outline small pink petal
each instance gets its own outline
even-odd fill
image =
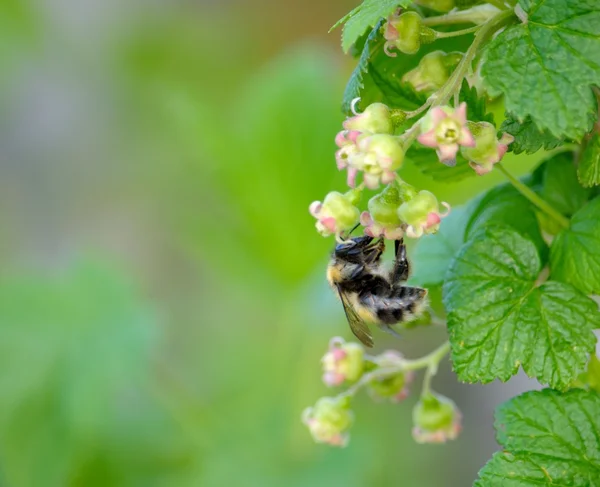
[[[394,43],[391,41],[386,41],[386,43],[384,45],[384,51],[387,56],[392,57],[397,57],[397,53],[393,52],[390,51],[391,48],[395,48],[396,47]]]
[[[347,167],[348,163],[348,158],[346,153],[344,149],[340,149],[335,153],[336,163],[338,170],[341,170]]]
[[[384,184],[389,184],[393,182],[396,178],[396,173],[392,171],[385,171],[385,169],[383,173],[381,176],[381,182]]]
[[[404,234],[404,233],[401,227],[398,227],[394,229],[385,229],[384,231],[384,235],[386,239],[391,240],[398,240],[402,238]]]
[[[461,125],[465,125],[467,122],[467,104],[463,101],[456,109],[454,113],[454,118],[458,120],[461,124]]]
[[[380,179],[378,175],[376,175],[365,173],[363,179],[364,182],[366,187],[370,189],[377,189],[379,186],[379,181]]]
[[[438,146],[438,143],[435,132],[435,129],[431,129],[431,130],[422,134],[417,137],[418,142],[425,146],[434,148]]]
[[[467,147],[475,147],[476,143],[475,139],[470,131],[465,127],[464,126],[461,130],[461,135],[459,141],[458,141],[460,145]]]
[[[441,144],[439,146],[438,153],[440,157],[441,162],[455,160],[458,151],[459,145],[457,144]]]
[[[348,186],[354,188],[356,184],[355,180],[357,175],[358,171],[356,168],[352,167],[348,167],[347,178],[347,182]]]
[[[347,133],[346,131],[341,131],[336,134],[335,138],[335,142],[337,146],[341,148],[346,145],[348,144]]]
[[[320,220],[320,222],[326,229],[332,233],[335,233],[336,229],[336,222],[335,218],[331,217],[327,217]]]
[[[425,228],[429,228],[435,225],[438,225],[441,221],[440,215],[439,214],[434,212],[430,212],[427,216],[426,222],[425,224]]]
[[[336,362],[341,360],[345,358],[347,354],[343,349],[337,348],[335,348],[330,351],[331,355],[332,353],[333,358]]]
[[[501,137],[499,141],[500,144],[509,145],[513,142],[514,142],[514,138],[511,134],[505,133],[501,136]]]
[[[325,374],[324,372],[322,379],[324,383],[328,386],[336,386],[340,385],[344,382],[345,378],[343,374],[338,373],[334,372],[326,372]]]
[[[309,207],[309,211],[311,215],[317,218],[320,213],[322,209],[322,203],[318,201],[315,201],[311,203]]]
[[[439,107],[436,107],[431,110],[430,115],[432,123],[436,126],[444,119],[448,117],[448,115],[443,109]]]
[[[360,221],[361,225],[366,227],[367,226],[371,225],[373,223],[373,219],[368,211],[365,211],[361,213],[360,217]]]
[[[486,174],[490,172],[492,168],[486,169],[486,168],[475,163],[471,161],[470,160],[469,164],[472,169],[474,169],[477,174],[477,175],[481,176]]]
[[[398,39],[399,35],[399,34],[398,30],[394,27],[391,21],[392,17],[390,17],[386,23],[384,33],[384,37],[387,41],[394,40]]]
[[[498,150],[498,158],[496,161],[492,161],[495,163],[502,159],[506,153],[508,149],[508,145],[503,144],[499,144],[497,148]]]

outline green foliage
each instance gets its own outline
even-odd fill
[[[503,447],[503,451],[497,452],[479,473],[479,480],[475,483],[475,487],[521,487],[546,485],[582,487],[600,485],[600,395],[594,392],[575,390],[562,394],[553,390],[528,392],[499,407],[495,423],[498,443]]]
[[[453,208],[451,214],[442,220],[439,231],[434,235],[423,236],[417,243],[412,255],[414,265],[410,283],[416,285],[432,287],[441,285],[450,263],[461,247],[464,241],[464,234],[468,216],[467,208]]]
[[[514,141],[510,144],[509,149],[516,154],[524,152],[528,154],[534,153],[541,149],[550,150],[560,146],[564,143],[564,139],[555,137],[547,131],[541,131],[537,128],[532,120],[528,116],[522,123],[513,115],[507,113],[507,117],[502,123],[500,130],[508,133],[514,137]]]
[[[520,0],[519,6],[527,17],[526,23],[509,27],[492,41],[488,46],[482,72],[488,90],[493,97],[504,93],[506,109],[520,119],[531,118],[537,127],[559,138],[565,136],[579,141],[584,134],[590,131],[596,116],[596,101],[590,86],[600,84],[600,39],[597,34],[600,23],[600,4],[586,0]]]
[[[585,146],[580,156],[578,171],[578,177],[581,184],[585,187],[590,187],[600,185],[600,133],[595,132]]]
[[[592,355],[588,364],[586,371],[579,376],[579,381],[592,390],[600,394],[600,361],[596,355]]]
[[[512,228],[533,242],[542,258],[547,254],[547,248],[540,231],[533,205],[513,187],[508,183],[494,188],[472,203],[473,208],[465,229],[465,240],[471,239],[480,228],[489,225],[504,225]]]
[[[537,280],[542,268],[538,252],[533,242],[507,226],[486,226],[471,236],[450,266],[444,285],[444,303],[448,312],[448,323],[454,368],[460,379],[467,382],[490,382],[497,378],[506,381],[522,367],[528,375],[557,388],[565,389],[583,368],[596,342],[592,329],[600,325],[600,315],[594,302],[569,285],[552,281],[539,284]]]
[[[552,244],[550,252],[550,259],[551,275],[553,279],[572,284],[586,294],[600,294],[600,255],[598,251],[600,247],[600,198],[596,198],[573,215],[570,227],[558,234]]]
[[[194,465],[187,442],[175,438],[180,432],[153,400],[150,390],[151,355],[157,336],[156,318],[150,308],[137,297],[130,284],[121,276],[98,265],[84,263],[53,279],[36,276],[6,279],[0,285],[0,444],[3,473],[9,485],[55,487],[70,485],[73,478],[78,478],[82,485],[96,486],[147,485],[160,479],[167,482],[185,464],[184,470]],[[153,462],[165,465],[160,475],[146,467]],[[175,469],[167,465],[172,461],[180,464]]]
[[[399,7],[406,7],[410,5],[411,1],[407,0],[364,0],[361,4],[354,9],[337,22],[332,28],[333,29],[344,23],[342,38],[342,48],[345,52],[349,51],[352,46],[367,29],[376,25],[382,18],[386,18],[393,13]]]
[[[423,174],[428,176],[437,181],[456,182],[474,176],[474,171],[469,165],[467,160],[458,152],[455,166],[448,166],[440,163],[439,159],[434,150],[415,144],[406,152],[406,157],[407,161],[413,163]]]

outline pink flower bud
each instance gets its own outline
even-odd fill
[[[357,224],[361,215],[355,205],[358,201],[356,192],[361,192],[357,189],[343,194],[334,191],[327,194],[323,202],[315,201],[309,207],[309,211],[313,217],[317,219],[316,226],[317,230],[324,236],[328,236],[332,234],[338,235],[342,232],[349,230]]]
[[[436,148],[438,156],[441,162],[447,165],[454,165],[456,162],[456,155],[460,146],[469,147],[475,147],[475,139],[467,127],[466,110],[466,103],[462,102],[456,110],[449,107],[436,107],[431,110],[421,123],[421,128],[422,132],[417,139],[420,143],[428,147]]]
[[[323,373],[323,382],[328,386],[337,386],[346,381],[353,382],[357,380],[362,376],[364,369],[364,351],[362,347],[355,343],[347,343],[340,337],[335,337],[330,341],[328,352],[322,357]]]
[[[319,443],[325,443],[335,446],[345,447],[349,440],[348,430],[352,424],[353,418],[352,412],[349,408],[349,399],[345,397],[331,398],[333,397],[322,397],[315,405],[304,410],[302,414],[302,421],[308,428],[314,440]]]
[[[394,15],[389,17],[384,27],[384,35],[386,42],[384,46],[384,50],[387,55],[391,57],[395,57],[397,53],[391,52],[391,48],[396,48],[401,52],[407,54],[415,54],[419,49],[424,40],[423,37],[429,38],[431,29],[423,26],[421,16],[415,12],[409,11],[403,13],[398,16]],[[431,41],[434,39],[427,39]]]
[[[364,171],[364,180],[365,186],[371,189],[376,189],[380,183],[388,184],[394,180],[396,176],[396,172],[401,166],[404,159],[404,151],[400,143],[395,137],[385,134],[377,134],[368,136],[362,136],[358,138],[358,146],[360,157],[351,160],[350,164],[358,170]]]
[[[508,133],[503,134],[499,141],[497,140],[496,129],[491,123],[485,122],[479,122],[477,123],[469,122],[469,128],[475,138],[475,146],[467,148],[463,147],[460,152],[469,162],[472,168],[480,175],[488,173],[493,169],[493,165],[500,161],[508,149],[508,145],[514,141],[514,137]]]
[[[442,213],[440,212],[438,200],[431,192],[422,189],[415,197],[404,203],[398,208],[398,218],[407,225],[406,230],[406,235],[412,238],[418,238],[425,234],[429,234],[437,232],[442,218],[448,215],[450,211],[450,206],[446,203],[442,201],[442,205],[446,208],[446,212]]]
[[[374,379],[369,384],[369,393],[373,399],[388,399],[393,402],[399,402],[405,399],[409,394],[409,386],[412,382],[414,378],[414,371],[407,371],[405,372],[399,372],[393,375],[383,378]],[[374,358],[374,362],[381,368],[401,366],[403,362],[403,356],[398,352],[393,350],[389,350]]]
[[[446,441],[456,439],[461,430],[461,424],[462,416],[460,412],[451,400],[443,396],[431,393],[428,393],[421,397],[420,401],[416,404],[413,410],[413,423],[414,425],[412,433],[414,439],[419,443],[445,443]]]

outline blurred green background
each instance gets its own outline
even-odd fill
[[[310,202],[344,186],[344,175],[335,170],[333,138],[343,118],[340,105],[344,84],[355,62],[339,50],[339,32],[327,35],[328,27],[358,3],[352,0],[319,1],[135,0],[3,0],[0,5],[0,218],[2,222],[0,300],[0,487],[111,486],[460,486],[469,485],[496,447],[491,424],[495,405],[533,384],[520,376],[507,385],[467,386],[458,384],[445,362],[434,388],[452,397],[465,414],[464,432],[456,442],[443,446],[417,446],[410,437],[412,397],[400,405],[374,404],[365,396],[358,397],[351,444],[343,450],[315,444],[300,420],[301,411],[328,392],[320,380],[320,360],[332,335],[350,336],[342,310],[325,283],[324,270],[333,240],[319,237],[307,209]],[[501,180],[497,174],[449,185],[434,182],[408,167],[403,175],[412,184],[435,191],[439,198],[456,205]],[[410,357],[418,357],[446,339],[443,328],[411,330],[401,342],[377,333],[378,350],[394,346]]]

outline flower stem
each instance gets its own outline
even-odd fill
[[[475,32],[481,28],[480,24],[476,26],[456,31],[448,32],[441,32],[435,31],[436,40],[437,39],[447,38],[460,36],[468,34]]]
[[[512,10],[506,10],[497,14],[480,27],[476,34],[473,42],[448,80],[438,92],[434,106],[438,106],[446,104],[449,99],[461,88],[462,81],[466,74],[481,45],[488,37],[492,33],[497,29],[498,25],[515,14]]]
[[[429,26],[446,25],[470,23],[479,24],[484,23],[496,14],[498,13],[496,8],[492,7],[489,5],[481,5],[465,10],[458,11],[439,16],[426,17],[422,19],[423,24]],[[505,10],[504,6],[501,10]]]
[[[494,6],[499,9],[501,10],[505,10],[508,8],[502,0],[487,0],[487,3]]]
[[[426,368],[425,382],[429,383],[433,375],[435,375],[439,363],[450,350],[450,345],[448,341],[427,355],[418,359],[412,360],[405,360],[399,365],[392,367],[382,367],[365,374],[354,384],[339,396],[353,396],[363,387],[373,380],[384,378],[406,371],[422,369]]]
[[[524,184],[507,171],[505,167],[501,163],[497,163],[496,166],[506,177],[515,188],[525,197],[539,209],[545,213],[558,223],[558,224],[564,228],[568,228],[570,224],[570,221],[548,203],[540,197],[530,188]]]

